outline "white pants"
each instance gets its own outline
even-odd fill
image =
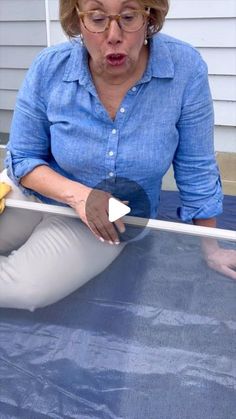
[[[53,303],[68,295],[105,269],[122,251],[123,245],[112,245],[100,242],[90,231],[87,226],[78,219],[74,219],[62,216],[45,215],[31,211],[11,208],[6,208],[0,219],[0,307],[17,308],[33,310]],[[15,199],[27,199],[16,186],[8,197]],[[13,184],[2,172],[0,180]]]

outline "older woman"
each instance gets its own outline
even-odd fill
[[[95,189],[95,198],[89,201],[89,197],[97,184],[106,178],[115,187],[118,177],[126,178],[136,182],[143,188],[150,200],[150,214],[140,211],[139,204],[132,207],[133,215],[156,217],[162,178],[172,162],[182,201],[179,215],[183,221],[193,220],[195,224],[215,227],[215,218],[222,210],[222,197],[220,180],[213,149],[213,120],[212,101],[209,90],[206,65],[197,51],[187,44],[159,33],[168,10],[168,0],[60,0],[61,24],[65,31],[74,41],[46,49],[36,58],[25,79],[16,104],[6,162],[7,173],[19,190],[44,202],[65,204],[74,208],[81,220],[54,216],[45,216],[7,209],[2,215],[0,228],[1,242],[0,281],[0,306],[34,309],[54,302],[67,295],[107,267],[122,250],[118,232],[123,232],[125,228],[121,220],[111,223],[108,218],[108,201],[111,195],[106,191]],[[210,266],[234,278],[235,254],[219,248],[216,242],[204,240],[204,250]],[[130,196],[119,196],[129,201]]]

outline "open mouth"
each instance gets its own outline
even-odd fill
[[[118,66],[123,65],[126,59],[126,55],[124,54],[112,53],[114,54],[108,54],[106,57],[107,62],[111,65],[114,66]]]

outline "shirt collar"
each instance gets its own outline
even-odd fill
[[[152,77],[161,78],[174,78],[174,65],[170,51],[165,40],[165,35],[158,34],[149,40],[150,52],[148,64],[147,68],[142,78],[138,84],[150,81]],[[63,81],[78,81],[82,85],[88,85],[92,81],[88,65],[88,54],[86,48],[80,45],[79,41],[75,41],[68,61],[66,67],[63,79]]]
[[[91,79],[88,63],[88,54],[86,48],[80,44],[77,40],[72,43],[74,44],[68,61],[65,70],[63,81],[68,81],[70,82],[75,81],[79,81],[81,85],[86,84],[89,82],[87,81]]]
[[[159,34],[155,35],[149,40],[150,52],[148,64],[145,72],[142,78],[138,84],[144,83],[150,81],[152,77],[161,78],[174,78],[174,64],[171,55],[170,51],[165,40],[165,35]]]

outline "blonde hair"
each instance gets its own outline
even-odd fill
[[[161,30],[163,26],[165,19],[169,9],[169,4],[168,0],[137,0],[140,5],[142,9],[150,8],[150,16],[148,21],[147,32],[147,36],[150,37]],[[80,30],[79,19],[76,10],[76,5],[78,5],[78,0],[60,0],[60,19],[61,25],[64,31],[68,37],[72,38],[77,36],[80,34]]]

